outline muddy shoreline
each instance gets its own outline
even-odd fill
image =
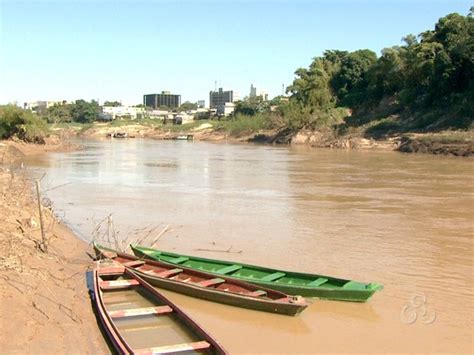
[[[50,141],[44,145],[27,144],[13,141],[0,141],[0,265],[0,276],[2,280],[0,288],[0,301],[3,327],[0,345],[4,353],[105,353],[109,352],[94,315],[84,276],[93,264],[87,255],[88,245],[77,237],[62,223],[54,215],[52,207],[43,208],[47,245],[47,252],[43,252],[39,246],[41,237],[36,196],[33,195],[32,182],[28,179],[23,162],[23,157],[57,151],[69,151],[78,148],[58,141]]]
[[[142,138],[162,140],[172,140],[184,135],[192,135],[194,140],[216,142],[298,145],[304,145],[316,148],[347,149],[385,151],[398,151],[404,153],[416,153],[459,156],[465,157],[474,155],[474,131],[461,132],[453,131],[447,131],[435,133],[408,133],[376,139],[359,134],[337,136],[332,129],[292,131],[288,129],[278,130],[263,130],[256,132],[242,132],[233,134],[224,130],[214,129],[210,123],[204,123],[197,127],[189,128],[184,126],[169,128],[165,126],[159,127],[144,126],[134,122],[117,127],[102,123],[96,124],[86,130],[73,132],[69,130],[63,131],[62,136],[72,136],[76,135],[89,138],[105,138],[112,134],[121,133],[130,138]]]

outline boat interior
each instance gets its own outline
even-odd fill
[[[118,332],[129,346],[136,354],[145,353],[208,353],[211,347],[208,342],[200,339],[199,335],[193,332],[172,308],[136,280],[127,275],[121,267],[115,272],[109,268],[101,273],[99,269],[98,282],[105,311]]]

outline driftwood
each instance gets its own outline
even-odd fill
[[[232,246],[225,250],[223,249],[214,249],[198,248],[193,250],[200,251],[218,252],[231,253],[235,253],[239,254],[242,253],[242,250],[236,251],[232,251],[233,246]]]
[[[40,189],[40,185],[39,180],[36,180],[35,184],[36,186],[36,190],[38,203],[39,217],[41,233],[42,241],[38,244],[39,248],[42,252],[47,252],[47,244],[45,232],[44,227],[44,222],[43,217],[41,200]]]

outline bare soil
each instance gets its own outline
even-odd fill
[[[20,142],[0,141],[0,320],[0,347],[3,353],[109,353],[108,348],[97,324],[86,285],[85,274],[92,264],[86,253],[88,246],[55,218],[50,207],[43,208],[47,245],[47,252],[40,251],[41,237],[37,199],[33,192],[32,183],[27,178],[21,162],[23,156],[74,148],[59,142],[50,142],[44,145],[25,144]]]

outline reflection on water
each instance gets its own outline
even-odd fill
[[[111,213],[122,237],[146,225],[169,224],[174,230],[160,239],[161,248],[192,254],[233,260],[382,283],[386,288],[366,304],[357,304],[316,300],[298,319],[223,306],[167,292],[232,352],[378,352],[382,351],[401,352],[467,352],[472,350],[473,306],[473,165],[471,159],[385,153],[321,150],[282,147],[214,144],[198,142],[136,140],[88,142],[84,151],[40,157],[31,162],[38,173],[48,172],[42,185],[44,189],[67,184],[48,193],[60,214],[83,238],[88,239],[96,222]],[[426,295],[427,306],[438,315],[432,325],[419,322],[408,324],[401,319],[403,309],[419,293]],[[239,253],[206,252],[201,249],[230,249]]]

